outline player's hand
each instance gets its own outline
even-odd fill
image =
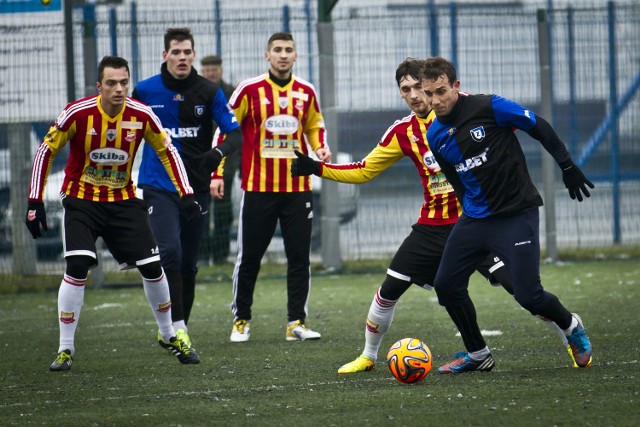
[[[224,180],[222,179],[212,179],[210,182],[210,195],[215,198],[219,200],[222,200],[224,196]]]
[[[46,218],[46,214],[43,202],[28,202],[28,207],[26,215],[26,225],[33,237],[33,239],[36,239],[42,235],[40,227],[41,224],[44,231],[48,231],[48,228]]]
[[[217,169],[221,162],[223,157],[223,153],[217,148],[213,148],[203,154],[202,159],[200,165],[200,169],[209,175]]]
[[[321,162],[314,160],[310,157],[302,153],[297,150],[293,151],[298,158],[292,161],[290,172],[292,177],[313,175],[321,176]]]
[[[573,199],[577,198],[580,203],[583,199],[583,193],[585,197],[590,197],[590,193],[587,188],[587,186],[593,189],[594,185],[590,180],[586,178],[582,171],[576,166],[572,160],[568,160],[560,165],[562,172],[562,178],[565,185],[569,192],[570,197]]]
[[[181,209],[185,215],[188,221],[195,219],[199,215],[200,215],[202,211],[201,207],[195,198],[193,194],[187,194],[181,198]]]

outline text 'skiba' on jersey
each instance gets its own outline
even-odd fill
[[[100,104],[100,95],[81,99],[68,104],[46,135],[35,156],[31,183],[28,197],[28,201],[42,201],[46,181],[53,159],[66,144],[70,142],[70,152],[61,191],[67,195],[82,199],[101,202],[119,201],[135,197],[135,186],[131,179],[132,164],[142,139],[156,152],[164,172],[172,184],[180,189],[180,195],[193,193],[188,180],[186,172],[170,139],[164,131],[160,122],[149,107],[127,96],[124,108],[117,116],[112,118],[104,112]]]
[[[243,137],[241,170],[242,174],[242,189],[251,192],[298,192],[311,190],[311,182],[309,176],[291,177],[290,172],[291,161],[295,158],[294,149],[308,154],[306,140],[314,151],[323,148],[327,148],[324,123],[314,85],[294,75],[289,83],[282,88],[269,78],[269,73],[264,74],[241,82],[234,92],[229,102],[240,125]]]

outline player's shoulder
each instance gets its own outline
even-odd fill
[[[126,106],[132,110],[148,118],[151,117],[156,116],[151,107],[144,103],[136,99],[131,97],[126,97]]]
[[[134,89],[135,92],[139,92],[157,88],[162,86],[162,79],[160,74],[155,74],[157,75],[152,76],[137,83]]]
[[[235,90],[237,92],[245,92],[252,88],[254,88],[267,83],[268,75],[265,73],[260,75],[246,79],[240,82],[237,86]]]
[[[86,97],[70,102],[56,120],[57,125],[61,127],[67,122],[71,123],[79,118],[93,114],[99,111],[97,108],[97,95]]]

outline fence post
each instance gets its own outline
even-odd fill
[[[31,172],[30,123],[15,123],[8,125],[8,143],[11,159],[11,176],[10,205],[13,210],[11,224],[13,247],[12,266],[14,274],[25,275],[37,275],[36,250],[35,241],[24,224],[27,205],[27,201]]]
[[[551,155],[541,146],[542,156],[542,173],[545,211],[545,225],[546,247],[547,257],[553,261],[557,260],[558,255],[557,250],[557,242],[555,204],[556,172],[557,167]],[[538,9],[537,13],[538,27],[538,37],[540,72],[541,102],[540,115],[551,121],[552,107],[552,98],[550,51],[549,45],[550,43],[546,11],[543,9]]]
[[[617,244],[621,244],[620,215],[620,174],[618,160],[618,156],[619,148],[618,143],[619,131],[618,127],[619,117],[616,76],[617,76],[616,58],[615,15],[615,5],[613,1],[609,1],[607,5],[608,7],[608,35],[609,57],[609,75],[611,119],[611,134],[610,138],[611,148],[612,201],[613,211],[613,243]]]

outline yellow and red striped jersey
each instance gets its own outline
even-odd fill
[[[416,167],[424,189],[424,202],[421,208],[418,224],[442,225],[455,223],[461,213],[461,208],[457,200],[452,187],[441,170],[432,153],[426,139],[426,133],[436,114],[432,111],[425,119],[420,118],[413,113],[394,123],[385,133],[376,147],[362,161],[346,164],[337,164],[323,163],[322,170],[322,178],[330,179],[335,181],[358,184],[370,181],[405,156],[410,158]]]
[[[115,118],[105,113],[100,104],[100,95],[81,99],[68,104],[44,138],[35,155],[28,199],[30,201],[42,201],[47,178],[54,158],[69,141],[70,151],[61,191],[70,196],[93,201],[102,202],[119,201],[135,197],[135,186],[131,178],[132,167],[135,155],[143,139],[156,150],[180,195],[193,193],[180,157],[157,117],[148,106],[128,97],[122,110]]]
[[[298,192],[311,190],[311,182],[309,177],[290,177],[290,164],[295,157],[294,149],[308,154],[306,140],[314,151],[323,148],[327,148],[324,121],[314,86],[310,83],[296,76],[284,87],[279,86],[269,78],[269,73],[258,76],[241,82],[232,95],[229,102],[241,127],[243,137],[241,170],[242,174],[242,187],[245,191],[256,192]]]

